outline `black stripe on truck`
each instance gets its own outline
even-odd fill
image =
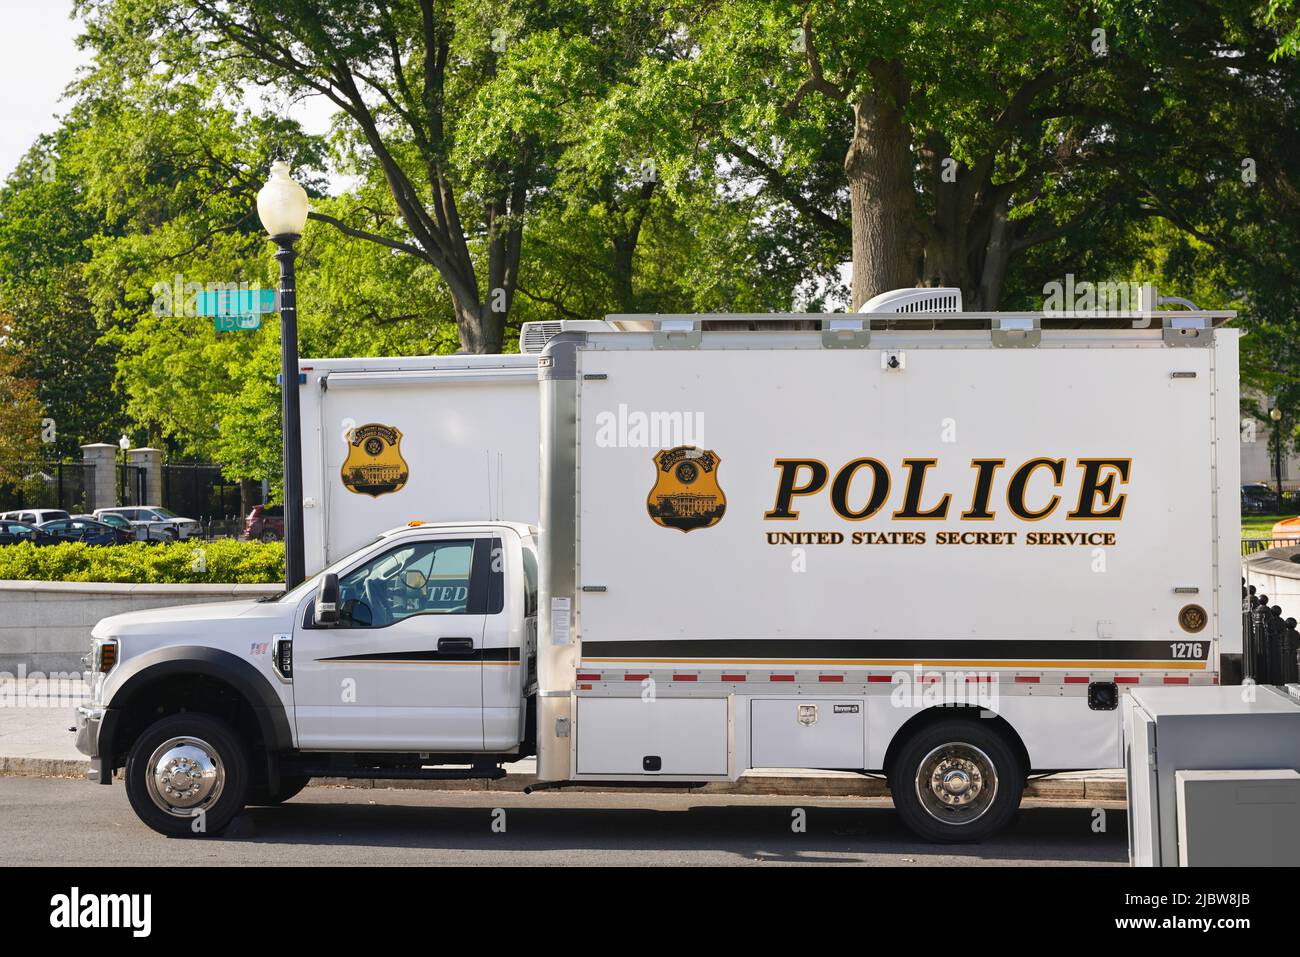
[[[924,661],[944,659],[981,660],[1029,659],[1047,661],[1207,661],[1211,642],[1208,638],[1189,637],[1185,639],[1153,640],[1079,639],[1054,640],[1016,639],[691,639],[669,640],[583,640],[582,658],[671,659],[679,662],[694,659],[731,658],[829,660],[854,659],[894,659]]]
[[[337,662],[352,661],[382,662],[427,661],[441,657],[470,658],[487,661],[520,661],[520,650],[517,646],[510,648],[492,648],[476,649],[468,654],[452,654],[440,652],[436,649],[380,653],[368,653],[352,655],[326,657],[315,660],[319,661]]]

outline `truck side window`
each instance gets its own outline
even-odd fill
[[[377,557],[340,578],[340,626],[359,628],[381,628],[413,616],[428,614],[469,614],[471,595],[471,566],[475,543],[463,541],[419,542],[400,546]]]

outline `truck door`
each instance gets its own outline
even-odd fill
[[[481,751],[484,747],[482,677],[484,628],[492,589],[491,538],[469,535],[400,542],[340,574],[340,622],[332,626],[315,626],[308,616],[300,625],[294,641],[294,700],[299,745],[302,749],[443,752]]]

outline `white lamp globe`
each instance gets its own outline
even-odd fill
[[[301,235],[308,217],[308,198],[304,188],[290,177],[290,165],[281,159],[272,163],[270,177],[257,196],[257,208],[259,217],[265,229],[272,238]]]

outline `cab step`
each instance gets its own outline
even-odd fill
[[[312,777],[326,777],[356,779],[391,780],[497,780],[505,777],[507,773],[503,767],[483,765],[466,768],[383,768],[355,767],[346,768],[326,767],[305,769],[302,773]]]

